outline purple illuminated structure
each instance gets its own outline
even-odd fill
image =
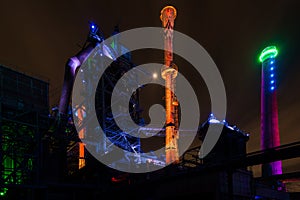
[[[66,64],[65,69],[64,81],[59,106],[59,113],[62,115],[67,115],[70,99],[74,82],[77,71],[77,70],[84,61],[86,58],[94,48],[96,44],[90,43],[88,46],[83,49],[77,54],[74,57],[70,58]]]
[[[62,92],[59,104],[59,114],[63,116],[67,115],[69,105],[72,91],[75,78],[77,71],[81,65],[86,59],[95,47],[105,39],[100,35],[102,35],[97,25],[93,23],[90,23],[90,30],[87,42],[88,42],[87,46],[86,43],[83,48],[74,56],[68,59],[68,60],[65,67],[65,72],[63,85]],[[107,57],[112,58],[112,53],[106,45],[103,45],[103,52]]]
[[[280,139],[278,121],[278,114],[277,99],[276,95],[277,91],[276,72],[277,70],[275,57],[277,56],[278,52],[275,46],[269,46],[264,49],[261,54],[259,59],[262,64],[261,94],[261,149],[263,150],[275,147],[280,145]],[[270,176],[278,174],[282,174],[282,170],[281,161],[277,161],[262,165],[262,177]]]

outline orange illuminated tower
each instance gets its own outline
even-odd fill
[[[165,143],[166,155],[166,164],[168,164],[179,161],[178,142],[179,133],[178,130],[178,114],[177,109],[178,103],[174,93],[175,91],[175,79],[177,75],[178,69],[177,71],[177,66],[173,62],[173,33],[174,21],[177,14],[176,9],[172,6],[165,6],[161,11],[160,19],[161,19],[164,30],[164,66],[162,67],[161,74],[162,77],[165,81],[165,96],[166,118],[166,139]]]

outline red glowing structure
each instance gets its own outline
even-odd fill
[[[275,57],[277,56],[278,52],[275,46],[269,46],[263,50],[261,54],[259,59],[262,64],[262,68],[261,97],[261,149],[263,150],[275,147],[280,145],[280,139],[278,121],[278,112],[276,90],[277,92],[276,83],[276,66]],[[278,174],[282,174],[282,170],[281,161],[276,161],[271,163],[265,164],[262,165],[262,176],[264,177]]]
[[[178,113],[177,111],[178,107],[178,103],[175,94],[174,95],[175,89],[175,79],[177,75],[177,66],[173,62],[173,33],[174,21],[177,14],[176,9],[172,6],[165,6],[161,11],[160,19],[161,19],[164,30],[164,66],[162,67],[161,74],[162,77],[165,81],[165,95],[166,117],[166,142],[165,146],[166,150],[166,164],[168,164],[179,161],[178,142],[179,133],[178,130]]]

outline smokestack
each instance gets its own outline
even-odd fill
[[[259,59],[262,64],[261,90],[261,149],[263,150],[275,147],[280,145],[280,139],[278,121],[277,93],[277,87],[276,74],[277,68],[275,59],[278,53],[276,46],[269,46],[264,49],[261,54]],[[277,161],[270,163],[262,165],[262,176],[265,177],[274,175],[278,174],[282,174],[282,170],[281,161]]]

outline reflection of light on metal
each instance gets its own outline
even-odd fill
[[[224,125],[224,127],[226,127],[231,130],[236,131],[243,132],[248,138],[249,134],[247,133],[245,133],[237,128],[238,127],[229,125],[227,121],[225,120],[219,120],[212,114],[214,113],[211,113],[208,120],[208,123],[213,124],[217,124]]]
[[[148,164],[152,164],[158,166],[163,166],[164,167],[165,166],[165,162],[153,159],[149,158],[148,157],[147,162]]]
[[[218,120],[216,119],[210,119],[209,122],[212,123],[222,123]]]
[[[213,113],[211,113],[209,117],[209,118],[208,122],[211,123],[222,123],[221,121],[217,120]],[[226,122],[224,119],[223,122],[223,123],[227,123]]]
[[[85,144],[81,142],[79,142],[79,164],[78,168],[80,169],[84,167],[85,165],[85,159],[84,155],[85,153],[84,148]]]
[[[74,76],[76,72],[77,67],[79,67],[81,63],[80,64],[80,60],[76,57],[71,57],[73,58],[70,58],[68,62],[68,67],[69,65],[72,70],[72,75]]]
[[[179,105],[178,101],[174,101],[172,102],[173,106],[179,106]]]
[[[78,142],[79,148],[79,153],[78,168],[80,169],[84,167],[85,165],[85,159],[84,154],[85,156],[85,151],[84,147],[85,145],[82,141]],[[78,118],[79,123],[83,124],[82,123],[86,115],[85,107],[83,105],[82,107],[78,107],[76,111],[75,112],[75,116],[79,117]],[[85,137],[86,129],[84,126],[78,133],[79,140],[80,139],[84,139]]]
[[[116,60],[116,58],[115,54],[112,49],[108,46],[107,45],[103,45],[103,51],[104,55],[113,60]]]

